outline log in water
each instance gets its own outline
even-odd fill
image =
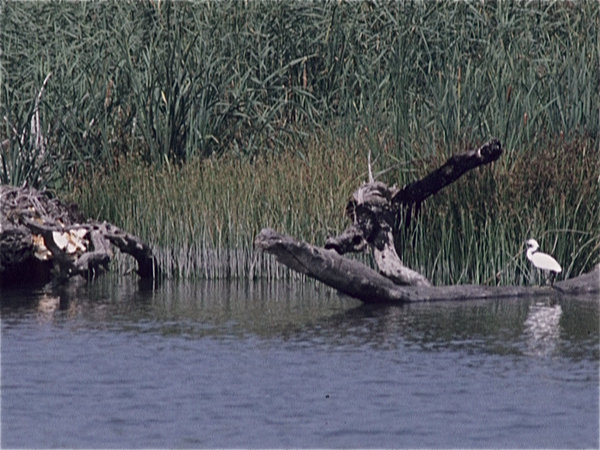
[[[131,255],[138,261],[138,274],[143,278],[152,278],[158,276],[158,266],[149,246],[136,237],[107,222],[87,221],[79,214],[75,205],[68,205],[50,196],[48,192],[25,187],[0,186],[0,285],[22,283],[47,282],[53,278],[60,282],[77,275],[91,277],[106,270],[112,256],[111,244],[117,247],[123,252]]]

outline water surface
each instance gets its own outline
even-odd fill
[[[599,319],[598,300],[589,298],[531,299],[454,303],[431,303],[393,307],[370,307],[311,282],[168,282],[158,287],[141,287],[134,279],[104,279],[55,291],[1,291],[1,379],[2,447],[477,447],[598,448]]]

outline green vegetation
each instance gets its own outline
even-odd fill
[[[380,178],[390,183],[400,180],[401,186],[442,163],[445,157],[440,147],[438,157],[401,166],[396,165],[395,145],[383,140],[374,142],[363,135],[354,140],[325,135],[312,138],[301,157],[291,152],[258,157],[251,163],[234,156],[194,160],[180,167],[164,164],[162,168],[126,158],[110,175],[98,175],[71,194],[86,212],[108,220],[155,244],[161,265],[172,276],[240,277],[253,276],[279,277],[289,275],[268,258],[253,252],[252,241],[262,227],[268,226],[321,246],[327,236],[340,233],[350,223],[344,216],[344,207],[354,189],[367,178],[365,148],[376,150],[379,156],[377,166],[395,168]],[[508,284],[526,282],[531,268],[523,255],[525,237],[536,236],[546,251],[552,252],[563,264],[566,277],[578,274],[600,259],[598,174],[600,170],[598,146],[589,138],[569,142],[539,141],[545,148],[545,152],[525,151],[532,158],[521,158],[511,165],[502,160],[491,166],[470,173],[425,203],[415,226],[400,237],[399,249],[407,264],[425,274],[438,284],[457,282]],[[458,151],[473,147],[466,143],[454,149]]]
[[[415,226],[399,239],[399,251],[406,263],[438,283],[523,283],[530,272],[522,253],[522,241],[533,236],[563,264],[566,277],[578,275],[600,261],[599,160],[600,92],[600,5],[596,2],[487,2],[483,3],[431,2],[128,2],[4,2],[0,4],[1,68],[1,182],[51,188],[79,204],[85,214],[112,222],[153,243],[167,272],[174,276],[279,276],[286,273],[252,250],[253,237],[265,225],[317,244],[349,225],[342,212],[351,193],[366,177],[366,154],[372,151],[376,170],[393,168],[379,179],[402,186],[440,164],[452,153],[474,147],[494,136],[501,140],[506,152],[495,165],[471,173],[427,202]],[[39,114],[41,133],[30,125]]]
[[[111,175],[97,177],[73,194],[85,212],[92,211],[100,218],[108,218],[128,230],[134,230],[141,237],[156,244],[161,265],[175,276],[248,276],[252,265],[254,275],[281,276],[285,271],[274,269],[271,258],[255,257],[252,241],[260,229],[267,226],[282,230],[311,242],[324,242],[327,235],[339,232],[347,223],[343,215],[344,207],[352,191],[366,176],[359,171],[366,169],[363,158],[354,150],[339,143],[326,148],[312,144],[306,149],[303,159],[291,153],[258,157],[251,163],[232,156],[194,160],[180,167],[165,164],[159,168],[128,159]]]

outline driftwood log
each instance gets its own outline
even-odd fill
[[[356,190],[346,208],[346,214],[352,221],[352,225],[339,236],[328,238],[323,249],[278,233],[271,229],[263,229],[255,239],[255,248],[274,254],[278,261],[295,270],[367,303],[397,303],[440,300],[458,300],[539,295],[548,295],[548,289],[536,287],[486,286],[468,285],[435,287],[421,274],[405,266],[396,251],[394,237],[400,218],[405,217],[405,226],[409,226],[411,214],[418,212],[422,202],[456,180],[468,171],[496,160],[503,154],[500,142],[494,139],[477,149],[453,156],[445,164],[422,179],[409,184],[401,189],[374,180],[369,166],[369,181]],[[600,265],[589,274],[555,284],[557,292],[576,294],[600,291]],[[379,273],[357,261],[341,256],[346,253],[363,251],[372,247]]]
[[[579,277],[554,283],[554,291],[549,287],[460,285],[444,286],[417,285],[413,286],[400,285],[376,271],[355,260],[340,255],[337,251],[314,246],[267,228],[262,230],[256,238],[254,247],[274,255],[279,262],[298,272],[320,281],[350,296],[367,303],[406,303],[430,301],[450,301],[529,296],[547,296],[554,292],[566,295],[579,295],[600,292],[600,265],[596,266],[592,272]]]
[[[43,192],[30,188],[19,188],[7,186],[0,186],[0,286],[11,284],[45,282],[54,279],[59,282],[77,275],[92,277],[107,270],[112,255],[111,244],[134,257],[138,264],[138,274],[143,278],[155,278],[158,274],[158,265],[150,247],[136,237],[107,222],[85,221],[77,211],[75,205],[67,205]]]

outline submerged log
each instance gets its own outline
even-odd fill
[[[30,188],[19,188],[7,186],[0,186],[0,285],[17,283],[46,282],[53,278],[59,281],[78,275],[92,277],[107,270],[113,254],[111,244],[117,247],[123,252],[132,255],[138,262],[138,274],[143,278],[152,278],[158,276],[158,266],[149,246],[136,237],[106,222],[85,221],[75,208],[50,197],[47,193]]]
[[[398,304],[431,301],[457,301],[499,298],[509,298],[556,295],[580,295],[600,292],[600,263],[589,273],[573,279],[554,283],[554,289],[549,287],[461,285],[447,286],[401,286],[374,270],[355,260],[343,256],[333,249],[321,248],[279,233],[267,227],[259,233],[255,241],[256,248],[274,255],[279,262],[298,272],[320,281],[341,292],[367,303],[385,303]]]

